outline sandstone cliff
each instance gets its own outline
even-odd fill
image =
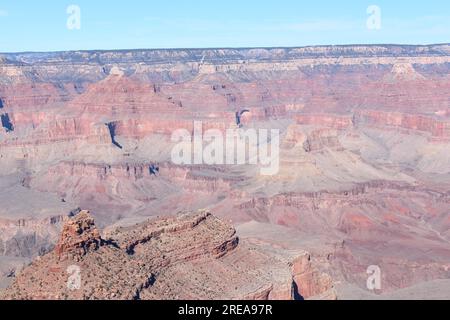
[[[55,250],[37,259],[18,274],[13,283],[5,292],[2,298],[9,299],[172,299],[290,299],[317,296],[333,289],[332,281],[325,275],[319,275],[309,263],[298,262],[310,256],[305,254],[292,262],[291,272],[288,261],[245,244],[241,245],[234,229],[206,212],[187,214],[174,218],[156,219],[136,225],[112,230],[101,236],[88,211],[82,211],[66,222]],[[71,282],[72,270],[78,271],[79,282]]]
[[[231,297],[286,297],[290,287],[289,277],[303,279],[298,288],[311,295],[330,285],[324,273],[365,291],[366,267],[377,263],[384,271],[383,291],[389,292],[431,280],[448,278],[450,226],[449,213],[450,163],[450,45],[409,46],[378,45],[374,46],[327,46],[295,48],[149,50],[0,54],[0,260],[6,277],[13,265],[17,272],[24,261],[51,251],[57,244],[67,213],[78,207],[91,208],[99,227],[139,222],[156,216],[207,208],[235,226],[257,223],[269,225],[268,234],[282,226],[292,231],[292,239],[301,239],[290,250],[305,249],[328,270],[312,271],[304,261],[305,271],[291,271],[303,253],[277,255],[277,259],[291,265],[276,282],[262,268],[274,264],[271,238],[266,248],[270,254],[242,240],[235,249],[233,240],[224,244],[229,253],[212,260],[218,267],[240,253],[246,271],[248,251],[257,252],[259,283],[232,294],[231,286],[242,288],[240,273],[230,267],[224,291]],[[280,170],[275,176],[261,177],[258,165],[174,165],[171,160],[171,135],[176,128],[193,131],[193,121],[202,121],[204,129],[226,130],[240,126],[244,129],[280,129]],[[224,281],[190,260],[178,266],[164,269],[167,276],[154,283],[152,291],[139,292],[142,296],[176,298],[176,288],[188,288],[180,297],[215,297],[217,292],[212,290],[210,295],[195,290],[203,280],[221,289]],[[131,237],[117,248],[93,229],[80,238],[75,224],[64,232],[69,236],[57,250],[66,254],[68,248],[77,248],[67,256],[74,260],[90,259],[101,251],[120,250],[138,251],[149,242],[144,237]],[[198,283],[185,275],[194,273]],[[153,231],[141,228],[144,235]],[[203,251],[192,250],[194,257]],[[148,282],[136,281],[138,287]],[[308,241],[317,238],[313,245]]]

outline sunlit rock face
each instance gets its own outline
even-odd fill
[[[55,250],[39,258],[21,272],[2,296],[6,299],[113,299],[117,300],[158,299],[227,299],[266,300],[292,300],[298,297],[311,297],[320,295],[332,300],[335,296],[330,275],[320,273],[311,261],[309,253],[301,252],[294,253],[278,249],[276,253],[266,252],[266,248],[245,241],[241,245],[234,229],[208,212],[187,213],[176,217],[154,219],[129,227],[112,229],[101,236],[89,211],[82,211],[66,221]],[[79,281],[68,285],[67,274],[71,270],[78,271]],[[302,286],[299,292],[299,281]]]
[[[54,249],[66,220],[81,208],[91,210],[100,229],[141,223],[149,218],[205,208],[237,228],[238,237],[258,246],[268,245],[271,251],[306,250],[319,269],[312,271],[299,255],[289,260],[293,267],[287,275],[296,281],[278,286],[266,281],[252,291],[242,290],[232,298],[290,297],[291,284],[304,297],[321,296],[334,297],[334,293],[323,294],[331,288],[346,298],[366,290],[367,268],[376,264],[382,271],[382,288],[375,293],[394,296],[397,289],[429,288],[422,283],[450,278],[450,193],[450,47],[446,45],[430,46],[344,46],[279,49],[168,50],[3,54],[0,58],[0,253],[1,288],[12,281],[11,270],[18,272],[23,264]],[[174,145],[171,136],[176,129],[194,130],[194,121],[201,121],[204,129],[280,129],[280,165],[277,174],[266,176],[260,174],[260,165],[178,165],[170,158]],[[195,291],[200,298],[201,287],[199,283],[184,293],[185,298]],[[161,297],[176,298],[161,287],[158,292]],[[103,249],[101,238],[97,238],[94,252]],[[171,277],[181,277],[182,270],[171,269]],[[194,263],[189,270],[200,273]],[[273,267],[267,262],[267,272]]]

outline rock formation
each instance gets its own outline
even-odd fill
[[[199,290],[201,281],[213,284],[230,298],[291,297],[288,278],[299,278],[298,288],[306,296],[318,294],[330,284],[327,274],[345,287],[366,290],[367,266],[378,265],[383,271],[383,294],[395,296],[394,291],[407,292],[408,287],[429,288],[421,283],[449,279],[450,203],[450,50],[448,45],[411,46],[379,45],[375,46],[334,46],[258,49],[204,49],[0,54],[0,283],[9,283],[25,263],[51,251],[57,264],[100,257],[137,257],[143,247],[155,240],[144,238],[159,228],[141,226],[142,238],[126,233],[108,238],[99,234],[90,222],[61,230],[74,207],[91,208],[100,230],[119,225],[133,225],[158,216],[166,217],[175,213],[206,208],[238,229],[243,226],[264,226],[265,235],[245,227],[238,247],[227,231],[218,243],[206,241],[189,253],[198,259],[208,252],[207,270],[190,260],[164,268],[155,284],[151,267],[139,276],[123,275],[134,287],[120,298],[136,298],[136,290],[153,282],[152,290],[138,290],[140,298],[221,297],[215,289]],[[280,130],[280,170],[274,176],[260,176],[260,165],[176,165],[171,158],[173,132],[178,129],[193,131],[195,121],[202,121],[204,130],[213,129],[223,132],[231,128]],[[238,269],[229,268],[229,277],[224,279],[210,272],[242,253],[243,258],[255,254],[258,281],[246,287]],[[264,266],[276,264],[273,259],[291,265],[277,281],[265,275]],[[307,250],[318,271],[311,271],[297,250]],[[106,293],[88,291],[88,297],[108,297]],[[279,228],[291,235],[291,240],[273,232]],[[213,218],[208,217],[199,226],[209,225]],[[286,247],[297,254],[291,256],[285,252]],[[65,240],[57,244],[62,231]],[[189,272],[198,279],[185,278]],[[242,268],[249,268],[245,258]],[[295,265],[306,266],[302,272]]]
[[[79,260],[91,251],[97,251],[104,243],[97,228],[95,227],[94,220],[87,211],[82,211],[77,215],[75,219],[69,221],[64,225],[60,239],[55,249],[55,252],[59,259],[66,259]]]
[[[82,211],[65,223],[59,242],[54,251],[39,258],[19,273],[12,284],[4,293],[3,299],[117,299],[121,300],[136,299],[226,299],[237,298],[257,300],[278,299],[293,299],[297,297],[313,297],[333,290],[333,285],[326,275],[321,277],[317,275],[309,260],[309,255],[305,254],[292,262],[292,273],[283,258],[266,254],[260,249],[246,245],[241,245],[234,229],[206,212],[191,214],[184,214],[175,218],[156,219],[128,227],[123,227],[111,230],[101,237],[89,212]],[[72,286],[70,270],[77,270],[80,281],[78,285]],[[301,261],[308,259],[306,264]]]

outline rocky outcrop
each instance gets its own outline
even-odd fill
[[[326,129],[321,129],[319,130],[315,130],[309,134],[306,140],[303,145],[304,150],[309,153],[310,152],[315,152],[323,150],[327,148],[334,150],[343,150],[343,148],[339,141],[338,134],[332,130]]]
[[[332,279],[328,274],[320,272],[312,266],[311,258],[311,254],[306,254],[297,258],[293,261],[292,268],[293,277],[296,289],[301,296],[305,299],[309,299],[321,296],[327,296],[329,300],[333,300],[337,299],[336,293],[333,291],[334,283]]]
[[[245,244],[241,247],[235,230],[207,212],[187,214],[172,218],[156,219],[130,227],[122,227],[108,231],[102,237],[95,225],[93,219],[87,211],[82,211],[65,223],[59,242],[54,251],[36,260],[16,276],[13,283],[5,292],[3,298],[12,299],[146,299],[185,297],[196,298],[242,298],[260,300],[293,298],[293,276],[297,284],[302,281],[305,294],[318,294],[328,290],[327,285],[310,287],[309,279],[316,279],[312,266],[298,267],[298,263],[294,260],[292,274],[285,262],[274,260],[272,265],[267,265],[266,259],[273,259],[270,255],[264,258],[261,253],[255,254],[256,248],[251,249]],[[213,273],[202,273],[206,269],[236,276],[229,282],[217,283]],[[80,281],[75,283],[69,282],[72,270],[77,270]],[[183,282],[190,283],[184,287],[179,287]],[[270,273],[262,273],[269,268]],[[254,260],[259,255],[259,262]]]
[[[161,221],[161,225],[158,223],[152,223],[144,224],[134,229],[130,232],[122,232],[127,229],[119,229],[107,236],[113,238],[118,245],[126,250],[128,254],[133,255],[144,245],[166,234],[186,233],[215,218],[209,212],[202,212],[193,216],[183,216],[176,220],[165,219]],[[222,230],[215,230],[221,232],[221,240],[211,242],[211,238],[203,243],[198,242],[194,245],[198,246],[199,251],[187,252],[176,252],[176,254],[184,255],[182,260],[188,260],[195,259],[205,254],[211,254],[214,258],[219,258],[225,255],[237,247],[239,241],[236,235],[235,230],[224,225]],[[175,251],[175,248],[164,248],[168,251]],[[181,258],[176,258],[171,261],[173,262]],[[174,242],[174,245],[179,245],[178,243]]]
[[[385,80],[390,81],[405,81],[424,80],[425,78],[424,76],[417,72],[412,64],[408,63],[400,63],[402,62],[394,64],[390,74],[385,77]]]
[[[104,240],[100,236],[99,230],[95,227],[94,220],[88,211],[82,211],[77,214],[75,218],[70,220],[64,225],[60,239],[55,249],[55,253],[59,259],[70,259],[75,261],[79,261],[87,254],[91,251],[97,250],[104,244]]]

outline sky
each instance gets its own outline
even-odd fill
[[[320,45],[359,44],[429,44],[450,42],[450,0],[409,1],[403,0],[341,0],[208,0],[70,0],[0,0],[0,52],[46,51],[112,49],[175,48],[279,47]]]

